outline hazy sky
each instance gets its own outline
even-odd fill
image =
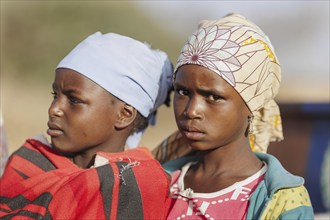
[[[234,12],[242,14],[260,26],[269,37],[274,45],[276,53],[280,61],[282,68],[282,86],[279,98],[283,101],[287,100],[289,101],[293,100],[300,101],[301,99],[313,101],[329,101],[329,1],[138,1],[137,4],[148,15],[157,22],[173,31],[173,34],[180,36],[185,40],[188,35],[192,33],[200,20],[207,19],[217,19],[229,13]]]

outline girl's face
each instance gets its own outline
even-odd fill
[[[219,148],[219,147],[246,143],[246,138],[245,134],[248,126],[248,116],[251,114],[241,97],[232,86],[219,76],[210,70],[201,66],[195,65],[184,65],[178,69],[174,84],[175,93],[174,98],[174,108],[175,118],[179,129],[192,148],[199,150],[209,150]]]
[[[47,134],[50,135],[53,146],[57,149],[64,152],[73,152],[77,153],[91,151],[92,154],[99,150],[104,150],[112,146],[111,140],[114,139],[115,124],[118,112],[124,103],[113,96],[107,91],[92,81],[80,74],[72,70],[71,69],[57,69],[54,83],[53,84],[53,94],[54,98],[48,110],[49,117]],[[118,151],[118,149],[111,149],[114,151]]]

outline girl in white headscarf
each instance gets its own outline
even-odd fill
[[[281,79],[281,69],[273,47],[269,39],[255,24],[238,14],[231,14],[219,20],[201,22],[198,29],[190,36],[181,51],[174,73],[174,111],[177,124],[183,139],[198,155],[194,157],[186,157],[171,161],[163,166],[172,174],[172,203],[168,219],[313,219],[313,211],[308,194],[304,186],[304,180],[287,172],[276,158],[265,153],[270,141],[283,140],[280,112],[274,98],[278,91]]]
[[[53,86],[53,99],[48,111],[49,116],[47,133],[50,137],[51,143],[40,137],[27,140],[20,149],[13,153],[8,161],[5,171],[0,181],[0,218],[59,219],[164,219],[167,209],[169,180],[160,165],[146,148],[137,148],[125,151],[125,146],[130,136],[135,135],[129,142],[130,147],[137,147],[140,135],[148,125],[148,120],[154,121],[155,112],[160,105],[166,102],[171,88],[172,65],[166,54],[159,50],[154,50],[148,45],[128,37],[113,33],[103,34],[98,32],[88,37],[75,47],[57,66]]]

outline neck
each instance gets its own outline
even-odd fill
[[[196,170],[210,175],[220,175],[229,173],[234,174],[238,174],[243,176],[247,176],[251,175],[257,171],[262,167],[262,162],[255,156],[247,142],[247,143],[221,147],[217,149],[212,151],[206,152],[202,155],[202,159],[200,164],[198,165]]]
[[[73,163],[77,165],[80,168],[86,169],[91,167],[94,163],[95,157],[95,155],[91,157],[87,157],[84,155],[79,154],[73,157]]]
[[[118,147],[108,148],[110,147],[100,149],[96,149],[92,148],[89,150],[88,150],[78,153],[72,157],[73,163],[77,165],[78,167],[86,169],[86,168],[90,168],[94,163],[95,157],[98,151],[99,152],[103,152],[110,153],[121,152],[125,150],[125,146],[123,145],[119,145],[122,147]],[[117,145],[112,145],[115,146]]]

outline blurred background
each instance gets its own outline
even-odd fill
[[[271,39],[282,67],[282,83],[280,93],[276,96],[282,112],[285,140],[270,146],[269,153],[275,155],[290,172],[304,177],[316,213],[327,213],[330,207],[329,178],[329,126],[330,122],[329,105],[330,101],[329,92],[329,1],[161,1],[29,1],[9,1],[1,0],[1,52],[0,56],[1,76],[1,108],[5,130],[1,130],[1,144],[6,137],[9,155],[24,143],[25,139],[46,131],[48,118],[47,109],[52,99],[51,86],[54,76],[54,69],[60,60],[75,46],[89,35],[97,31],[105,32],[114,32],[148,42],[153,47],[166,51],[175,65],[179,53],[186,39],[195,29],[200,20],[220,18],[231,12],[240,13],[256,23]],[[141,144],[153,148],[176,129],[172,108],[162,107],[158,113],[158,123],[156,127],[148,129]],[[329,219],[328,213],[324,218]],[[0,153],[4,157],[5,153]]]

